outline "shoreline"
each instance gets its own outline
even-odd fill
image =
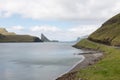
[[[82,53],[74,54],[77,55],[83,55],[84,56],[84,60],[80,61],[73,66],[70,70],[71,71],[69,71],[65,73],[61,76],[56,79],[57,80],[75,80],[76,76],[76,75],[79,71],[79,70],[87,67],[94,64],[100,60],[101,60],[101,59],[103,56],[103,52],[92,50],[86,50],[88,49],[84,50],[83,48],[84,52]],[[79,79],[78,78],[78,80],[79,80]]]
[[[79,61],[75,63],[77,64],[74,65],[67,71],[58,76],[57,78],[61,77],[66,74],[70,73],[70,71],[74,69],[77,65],[84,61],[85,58],[82,54],[82,58],[84,58]],[[55,80],[56,80],[56,79],[55,78]]]

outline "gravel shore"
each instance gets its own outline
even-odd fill
[[[76,80],[75,78],[76,78],[76,75],[80,69],[82,69],[94,64],[100,60],[103,56],[103,52],[94,51],[88,50],[83,53],[76,54],[78,55],[83,55],[85,58],[82,62],[78,64],[71,70],[67,73],[55,80]],[[82,79],[77,79],[77,80],[81,80]]]

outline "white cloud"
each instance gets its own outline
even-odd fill
[[[79,25],[79,26],[71,28],[67,31],[69,31],[76,34],[78,35],[76,36],[81,35],[82,36],[91,34],[93,32],[97,29],[98,29],[99,25]]]
[[[73,20],[90,19],[104,19],[112,16],[118,13],[119,13],[120,9],[120,0],[73,0],[75,1],[71,0],[0,0],[0,16],[4,17],[8,17],[14,14],[18,14],[22,16],[27,18],[40,19],[50,19],[67,20]]]
[[[71,28],[67,29],[63,29],[59,28],[56,26],[47,26],[49,25],[45,26],[44,25],[42,26],[35,26],[31,27],[29,32],[27,32],[33,35],[36,35],[40,37],[40,36],[41,33],[45,34],[48,38],[52,39],[63,40],[63,41],[66,40],[74,40],[78,37],[85,36],[90,34],[95,31],[98,27],[101,27],[97,25],[82,25],[74,26]]]
[[[24,29],[24,27],[22,26],[13,26],[8,28],[9,30],[20,31]]]
[[[0,17],[9,17],[16,14],[21,16],[24,18],[29,18],[43,20],[67,20],[67,21],[71,20],[80,22],[81,20],[81,25],[73,26],[73,27],[66,30],[62,29],[57,26],[50,26],[46,24],[47,25],[36,26],[30,27],[30,28],[26,30],[26,28],[22,26],[18,26],[8,27],[7,29],[10,31],[18,33],[28,33],[28,34],[40,36],[40,33],[42,33],[46,34],[49,38],[53,39],[55,38],[61,40],[72,40],[80,36],[88,35],[94,31],[99,27],[101,26],[97,25],[103,22],[111,17],[116,14],[120,12],[120,0],[0,0]],[[96,25],[95,25],[97,21],[101,20],[99,21],[102,21]],[[85,25],[83,25],[82,21],[88,23]],[[93,20],[93,24],[92,22]],[[90,25],[91,24],[93,25]]]
[[[36,32],[50,32],[48,31],[53,32],[60,31],[60,29],[54,26],[42,25],[44,26],[35,26],[30,28],[31,31]]]
[[[24,34],[25,32],[25,28],[22,26],[13,26],[9,27],[6,27],[6,29],[10,32],[14,32],[18,34]]]
[[[57,26],[42,25],[40,26],[35,26],[31,27],[28,29],[27,29],[22,26],[13,26],[6,28],[9,32],[14,32],[18,34],[22,34],[20,33],[25,34],[26,34],[40,37],[41,33],[45,34],[49,39],[53,40],[68,41],[74,40],[78,38],[79,37],[85,36],[90,34],[96,30],[96,29],[100,27],[97,25],[81,25],[73,26],[72,28],[66,29],[62,29],[57,27]]]
[[[101,26],[99,25],[78,25],[78,26],[68,29],[69,33],[71,33],[72,38],[75,39],[79,37],[87,36],[94,32],[96,30]]]

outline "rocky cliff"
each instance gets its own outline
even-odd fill
[[[44,42],[52,42],[43,34],[41,34],[41,40]]]

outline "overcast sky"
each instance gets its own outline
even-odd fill
[[[43,33],[49,38],[52,39],[56,39],[64,41],[77,39],[77,37],[79,37],[90,34],[102,25],[106,20],[119,13],[120,11],[120,0],[0,0],[0,27],[3,27],[10,31],[15,32],[21,34],[30,34],[35,35],[40,37],[40,34]]]

